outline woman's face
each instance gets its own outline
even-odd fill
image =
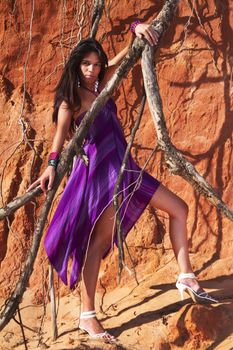
[[[99,57],[97,53],[95,52],[90,52],[84,56],[80,64],[80,78],[82,83],[89,85],[94,84],[98,78],[99,74],[101,70],[101,62]]]

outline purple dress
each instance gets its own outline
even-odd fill
[[[46,235],[44,244],[46,252],[51,263],[64,283],[67,284],[67,266],[70,255],[72,258],[72,266],[70,274],[70,287],[72,288],[78,280],[83,265],[87,250],[89,239],[96,222],[106,208],[112,203],[114,188],[127,145],[117,117],[117,111],[116,106],[113,100],[109,99],[105,105],[96,117],[90,128],[84,145],[84,149],[89,159],[89,164],[87,167],[81,159],[77,159],[70,177],[65,188]],[[120,190],[122,201],[120,212],[123,232],[125,236],[136,222],[150,201],[160,182],[144,171],[141,175],[141,170],[130,156],[124,172]],[[78,119],[78,125],[84,116],[84,113]],[[116,234],[113,241],[117,244]]]

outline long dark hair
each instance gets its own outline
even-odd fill
[[[95,52],[98,54],[101,64],[101,69],[99,75],[99,79],[100,83],[104,76],[106,67],[108,64],[108,60],[106,55],[102,47],[99,42],[91,38],[80,40],[77,46],[73,49],[67,62],[65,66],[62,74],[60,80],[55,88],[54,107],[52,118],[53,122],[57,123],[58,113],[59,107],[64,100],[67,104],[69,109],[73,111],[79,110],[81,103],[80,98],[77,92],[77,80],[80,64],[83,58],[87,53],[91,52]],[[73,122],[71,125],[71,131],[73,128]]]

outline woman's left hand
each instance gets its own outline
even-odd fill
[[[153,46],[153,45],[157,45],[158,41],[159,35],[150,25],[142,23],[141,23],[137,25],[135,29],[135,35],[140,38],[140,39],[144,37],[149,43],[149,44]]]

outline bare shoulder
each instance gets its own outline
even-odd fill
[[[70,109],[66,101],[63,100],[61,104],[60,105],[59,109],[66,110],[70,110]]]
[[[73,112],[69,107],[66,101],[63,100],[61,104],[60,105],[58,112],[58,125],[70,124],[71,121],[73,116]]]

